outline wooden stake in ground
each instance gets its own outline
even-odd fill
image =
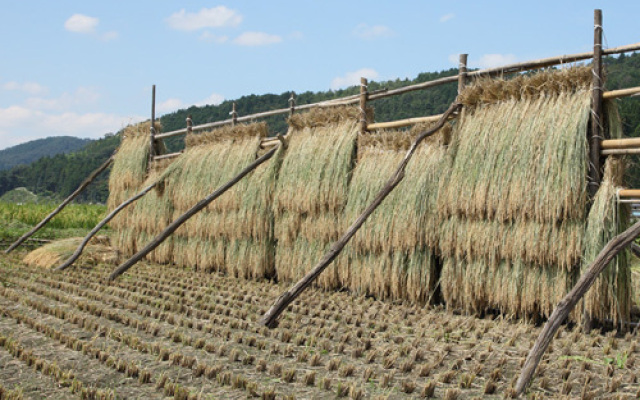
[[[461,104],[456,102],[452,104],[449,108],[442,116],[435,126],[417,137],[406,154],[400,165],[373,201],[348,229],[339,240],[335,242],[314,268],[302,279],[287,291],[282,294],[260,320],[260,323],[272,329],[277,326],[277,319],[287,306],[297,298],[331,263],[340,253],[345,246],[366,220],[396,186],[401,182],[405,174],[405,168],[415,152],[419,144],[426,138],[432,135],[440,129],[446,122],[451,115],[461,107]]]
[[[578,282],[575,286],[560,302],[553,312],[529,353],[523,367],[515,389],[518,395],[522,394],[529,383],[544,353],[558,329],[568,316],[578,302],[593,284],[596,279],[617,254],[630,244],[634,239],[640,235],[640,222],[637,222],[628,229],[615,237],[604,247],[587,270],[580,278]]]
[[[81,254],[83,250],[95,234],[121,211],[125,208],[145,195],[155,187],[158,185],[159,181],[157,181],[142,190],[142,191],[132,197],[121,204],[104,218],[104,219],[97,224],[85,238],[73,254],[73,255],[62,264],[55,269],[57,271],[61,271],[67,268],[73,264]]]
[[[260,165],[272,157],[280,147],[280,144],[253,162],[232,179],[217,189],[175,220],[163,231],[142,249],[133,256],[118,267],[109,277],[110,280],[113,280],[125,272],[150,252],[158,246],[176,230],[194,215],[204,208],[214,200],[223,194],[243,178]]]
[[[8,248],[3,252],[6,254],[10,253],[27,239],[43,227],[56,215],[63,209],[89,185],[98,175],[110,166],[114,159],[115,151],[109,159],[108,159],[99,167],[90,174],[70,196],[65,199],[62,203],[31,230],[23,235]]]

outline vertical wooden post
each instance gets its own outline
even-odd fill
[[[458,94],[460,94],[464,89],[466,85],[467,77],[467,64],[468,54],[460,54],[459,57],[459,63],[458,86]]]
[[[152,87],[152,94],[151,115],[150,138],[149,166],[153,160],[153,159],[156,154],[155,135],[155,109],[156,87],[155,83]]]
[[[594,46],[592,66],[593,73],[592,82],[592,99],[591,122],[591,130],[589,140],[590,154],[588,192],[591,199],[594,197],[599,187],[601,179],[601,164],[600,160],[601,146],[601,140],[603,139],[602,96],[604,83],[602,77],[602,12],[599,8],[594,11]]]
[[[232,126],[235,126],[237,122],[237,117],[236,104],[234,101],[232,104],[231,118],[232,120]]]
[[[360,94],[360,110],[361,114],[360,121],[361,129],[361,134],[367,133],[367,124],[366,109],[366,105],[368,97],[368,81],[365,77],[361,77]]]
[[[193,115],[189,114],[186,119],[186,122],[187,134],[191,134],[192,132],[193,123],[192,120],[192,116]]]
[[[288,101],[289,103],[289,116],[291,116],[294,114],[296,102],[295,96],[295,92],[292,91],[290,97]]]

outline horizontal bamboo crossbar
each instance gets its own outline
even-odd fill
[[[616,139],[602,140],[601,145],[602,150],[610,149],[623,149],[636,148],[640,148],[640,138],[625,138],[623,139]]]
[[[387,129],[404,127],[409,126],[414,124],[423,123],[436,122],[440,119],[442,115],[438,115],[430,116],[426,117],[410,118],[401,120],[386,122],[372,123],[367,125],[367,130],[372,130]]]
[[[565,55],[511,64],[503,66],[474,71],[466,73],[468,78],[491,76],[495,76],[551,66],[585,60],[593,57],[593,52],[580,53]],[[458,81],[458,75],[456,75],[391,90],[384,89],[369,93],[368,100],[374,100],[429,88]],[[359,94],[317,103],[296,106],[296,111],[304,110],[316,107],[332,107],[336,106],[354,104],[359,102]],[[247,122],[255,119],[290,113],[290,107],[279,109],[238,117],[234,122]],[[603,50],[602,55],[609,55],[640,50],[640,42],[632,44]],[[194,132],[231,124],[234,119],[220,121],[194,126],[191,130]],[[155,135],[155,139],[163,139],[188,133],[186,128]]]
[[[183,153],[181,152],[174,152],[176,153],[172,153],[156,156],[154,156],[153,159],[155,161],[159,161],[159,160],[171,158],[179,156]]]
[[[616,148],[604,150],[601,151],[601,155],[633,155],[640,154],[640,148],[636,147],[637,148]]]
[[[631,197],[636,198],[640,197],[640,189],[622,189],[618,191],[618,196],[621,197]]]
[[[603,99],[611,99],[623,97],[632,96],[640,94],[640,87],[633,87],[631,88],[621,89],[617,90],[607,91],[603,93]]]

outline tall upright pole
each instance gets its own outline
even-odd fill
[[[602,70],[602,20],[602,12],[599,8],[594,11],[594,45],[592,67],[592,95],[591,130],[589,140],[590,153],[588,191],[590,198],[593,199],[599,187],[602,177],[600,157],[601,149],[601,143],[604,134],[602,104],[603,88],[604,84]]]
[[[359,101],[360,99],[360,110],[361,116],[360,114],[361,135],[367,132],[366,104],[368,97],[368,82],[367,78],[361,77],[360,94]]]
[[[151,117],[150,138],[149,166],[151,162],[156,154],[155,137],[156,132],[155,131],[155,109],[156,87],[155,83],[152,87]]]
[[[237,123],[237,115],[236,106],[236,102],[233,102],[232,105],[231,117],[232,121],[232,126],[235,126]]]
[[[459,63],[458,86],[458,94],[460,94],[464,89],[466,85],[467,81],[467,64],[468,54],[459,54]]]
[[[296,96],[295,92],[292,91],[290,97],[288,101],[289,103],[289,114],[290,118],[294,113],[295,111],[296,101]]]

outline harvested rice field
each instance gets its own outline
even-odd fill
[[[280,399],[333,399],[339,397],[355,399],[456,398],[502,398],[509,396],[520,367],[541,328],[522,322],[512,322],[491,315],[484,318],[460,315],[444,310],[398,302],[383,302],[342,292],[329,293],[310,288],[283,316],[279,327],[270,331],[256,321],[286,287],[280,284],[242,280],[221,274],[189,271],[171,266],[142,263],[116,282],[105,281],[112,265],[78,266],[63,273],[25,266],[20,260],[24,253],[0,258],[0,398],[95,399],[133,398],[156,399],[243,399],[247,398]],[[640,339],[635,333],[617,334],[595,330],[587,335],[564,326],[545,355],[526,398],[636,398],[640,393]]]

